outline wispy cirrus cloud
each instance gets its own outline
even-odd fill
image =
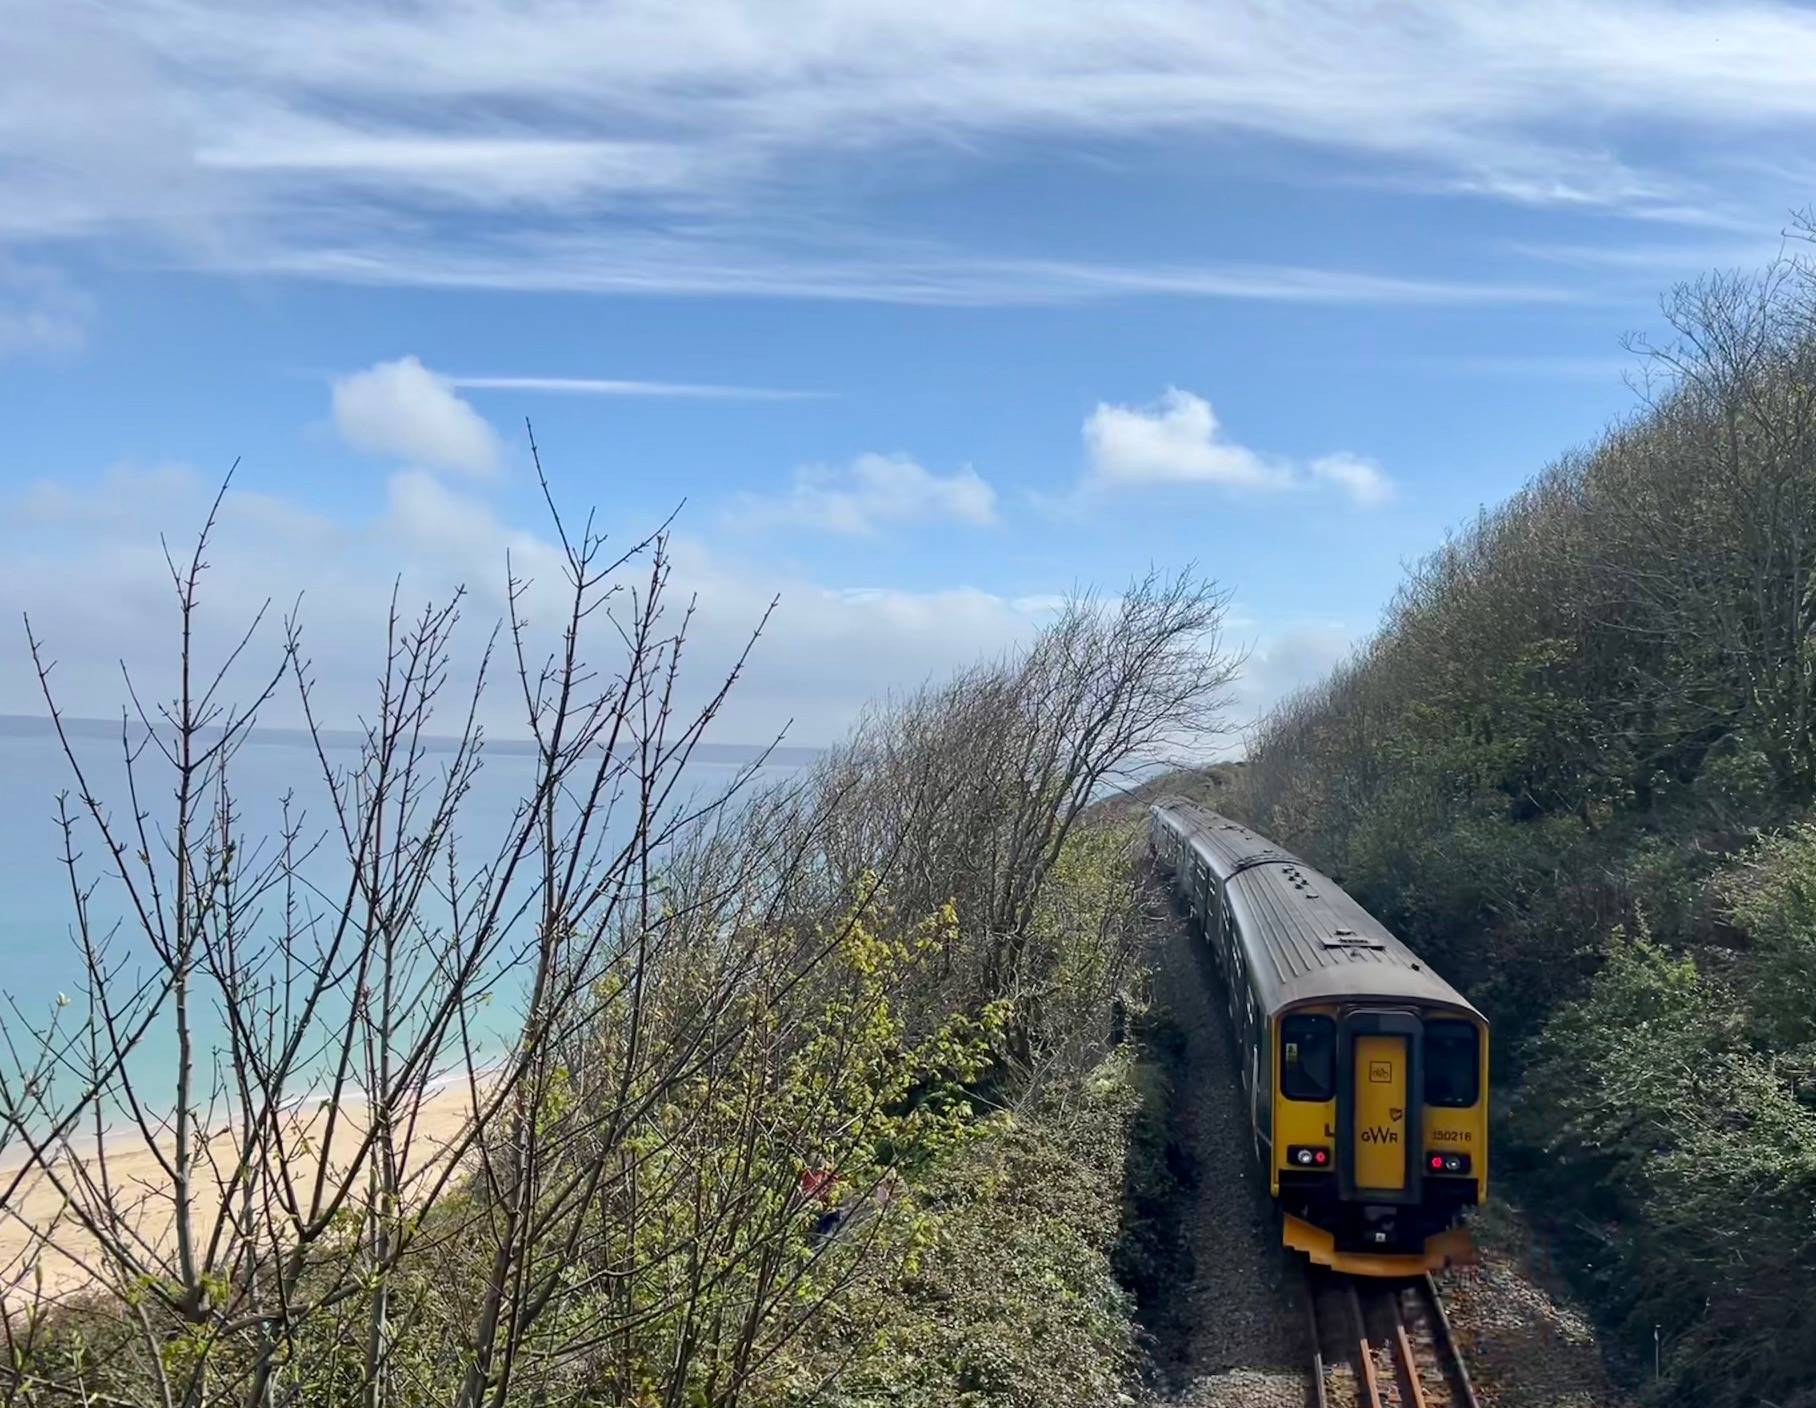
[[[1633,271],[1650,279],[1681,277],[1714,267],[1749,268],[1758,266],[1782,247],[1782,237],[1756,227],[1747,238],[1735,237],[1723,241],[1669,242],[1640,242],[1606,241],[1596,243],[1513,241],[1506,246],[1511,253],[1547,264]]]
[[[526,166],[540,166],[549,185],[587,186],[635,168],[635,182],[718,181],[802,150],[870,147],[925,135],[1138,134],[1215,127],[1419,159],[1492,193],[1531,201],[1656,201],[1682,189],[1666,169],[1621,150],[1620,119],[1745,131],[1816,114],[1807,75],[1816,64],[1816,19],[1795,4],[1754,2],[1700,10],[1661,0],[1520,0],[1488,8],[1417,0],[1385,10],[1310,2],[1250,9],[1189,0],[1158,0],[1121,8],[1027,0],[930,10],[890,0],[770,4],[719,0],[679,9],[638,3],[604,10],[553,0],[483,0],[431,13],[348,5],[222,7],[211,0],[130,0],[116,9],[121,27],[161,54],[185,55],[200,81],[223,82],[244,118],[227,152],[280,153],[289,168],[422,171],[473,143],[474,132],[428,126],[418,114],[449,99],[520,114]],[[422,144],[416,161],[399,160],[411,140]]]
[[[931,8],[889,0],[707,0],[695,6],[577,6],[566,0],[471,0],[453,7],[124,0],[103,10],[29,0],[9,12],[14,82],[0,108],[0,163],[10,182],[0,238],[137,239],[188,265],[376,282],[975,303],[1162,295],[1401,302],[1532,297],[1533,289],[1385,270],[1106,261],[992,260],[969,251],[887,252],[856,234],[884,152],[968,168],[1038,149],[1175,150],[1227,136],[1287,143],[1355,179],[1507,202],[1720,226],[1758,208],[1760,144],[1799,140],[1816,114],[1816,12],[1767,0],[1697,9],[1668,0],[1515,0],[1489,7],[1416,0],[1384,9],[1306,1],[1268,8],[1173,0],[1110,8],[1074,0]]]
[[[525,391],[565,395],[635,398],[744,401],[790,401],[823,399],[831,393],[809,390],[638,379],[513,375],[449,375],[444,378],[450,386],[467,389]]]
[[[1261,263],[1131,264],[1038,258],[983,258],[952,249],[866,240],[778,246],[766,236],[751,237],[632,234],[622,238],[529,232],[490,241],[484,248],[424,251],[382,235],[316,248],[271,246],[235,266],[245,273],[273,273],[373,285],[609,294],[733,295],[937,306],[1034,306],[1153,296],[1313,304],[1449,306],[1566,302],[1577,295],[1540,282],[1498,282]]]

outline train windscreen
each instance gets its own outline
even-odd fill
[[[1424,1071],[1425,1097],[1427,1105],[1460,1108],[1475,1106],[1479,1093],[1479,1055],[1477,1030],[1471,1023],[1457,1020],[1426,1021],[1424,1028]]]
[[[1335,1086],[1335,1025],[1331,1017],[1312,1014],[1287,1015],[1281,1022],[1281,1093],[1292,1100],[1325,1101],[1333,1097]]]

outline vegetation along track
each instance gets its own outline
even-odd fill
[[[1311,1354],[1311,1404],[1321,1408],[1455,1408],[1481,1408],[1432,1279],[1428,1275],[1408,1280],[1380,1281],[1307,1268],[1305,1296]]]

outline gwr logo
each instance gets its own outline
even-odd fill
[[[1381,1126],[1372,1126],[1361,1131],[1360,1138],[1365,1143],[1391,1145],[1399,1143],[1399,1132],[1389,1127]]]

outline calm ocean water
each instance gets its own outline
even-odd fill
[[[0,716],[0,997],[11,1025],[15,1009],[37,1020],[50,1011],[60,991],[75,997],[82,985],[81,965],[70,939],[73,909],[68,873],[63,866],[55,796],[74,787],[69,767],[48,727],[40,721]],[[311,821],[304,834],[318,834],[331,820],[314,751],[292,736],[278,733],[255,736],[236,757],[232,782],[248,839],[275,833],[284,793],[289,790]],[[533,770],[534,757],[501,749],[490,751],[462,811],[458,829],[462,855],[475,859],[494,851],[507,831]],[[135,964],[145,945],[131,940],[127,901],[120,885],[106,878],[109,865],[91,825],[84,822],[77,835],[85,855],[80,869],[87,880],[97,881],[90,916],[96,930],[120,920],[127,938],[123,948]],[[99,727],[76,738],[77,751],[97,795],[123,817],[130,816],[116,725],[111,739]],[[682,786],[703,799],[725,789],[760,751],[720,744],[695,757]],[[755,787],[778,781],[798,771],[814,756],[810,750],[778,750],[752,780]],[[146,758],[139,785],[152,778],[158,791],[143,801],[157,811],[169,810],[170,779]],[[143,1066],[168,1059],[173,1038],[166,1032],[144,1055]],[[348,767],[356,761],[357,751],[349,741],[330,748],[331,762]],[[318,869],[322,880],[345,873],[324,862]]]

